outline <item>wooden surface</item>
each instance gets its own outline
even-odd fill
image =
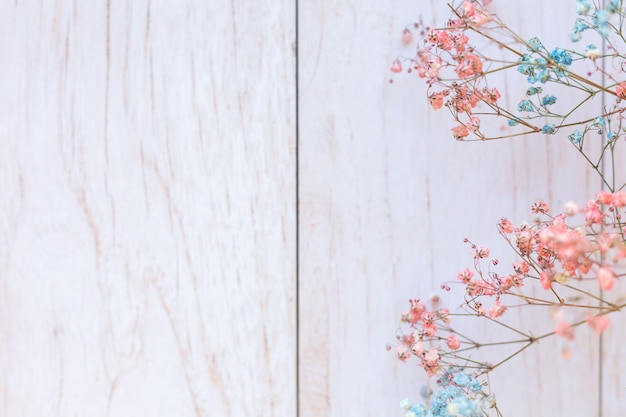
[[[0,412],[1,416],[287,416],[296,414],[295,203],[295,5],[284,0],[252,8],[244,1],[110,1],[2,2],[0,50],[2,99],[1,207]]]
[[[424,87],[418,78],[402,76],[389,85],[389,65],[397,55],[414,52],[400,42],[401,29],[421,17],[442,23],[449,16],[444,2],[419,0],[389,2],[324,0],[298,3],[298,92],[296,88],[296,3],[282,0],[266,4],[237,1],[163,0],[60,2],[5,2],[0,4],[1,134],[0,173],[0,415],[9,417],[140,416],[402,416],[398,401],[408,396],[417,401],[424,379],[418,368],[398,363],[384,347],[394,341],[399,317],[413,296],[427,297],[472,261],[463,237],[491,246],[505,265],[508,254],[494,227],[501,216],[526,221],[531,203],[540,198],[557,207],[569,200],[587,201],[600,186],[563,136],[491,143],[454,143],[448,114],[428,110]],[[492,386],[505,415],[618,416],[624,405],[619,326],[604,338],[605,363],[599,364],[599,338],[583,330],[569,362],[560,357],[561,340],[545,341],[492,377]],[[517,2],[495,0],[493,9],[528,37],[543,33],[546,45],[565,44],[575,15],[572,0]],[[520,78],[502,79],[504,95],[518,90]],[[519,325],[529,327],[547,316],[515,317]],[[468,330],[483,335],[491,330],[479,324]],[[600,394],[605,401],[604,415],[597,414]]]

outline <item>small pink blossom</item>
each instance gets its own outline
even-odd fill
[[[513,223],[509,220],[503,217],[499,221],[498,225],[501,231],[505,233],[511,233],[515,230],[514,229]]]
[[[424,353],[424,347],[422,342],[420,341],[416,341],[411,347],[411,351],[412,351],[414,355],[419,356],[421,357]]]
[[[393,63],[390,69],[392,73],[398,73],[402,72],[402,66],[399,60],[397,58]]]
[[[480,120],[479,118],[475,116],[471,116],[470,121],[468,121],[466,125],[469,131],[472,132],[473,132],[479,129],[480,127]]]
[[[624,99],[626,98],[626,82],[621,82],[616,85],[616,94],[619,98]]]
[[[577,204],[573,202],[569,201],[571,202],[567,202],[564,206],[564,213],[568,216],[573,216],[579,213],[579,208]]]
[[[600,267],[597,272],[597,276],[600,287],[604,290],[610,290],[614,287],[616,280],[616,276],[614,272],[610,268],[606,267]]]
[[[466,0],[462,5],[462,10],[464,15],[467,16],[473,16],[476,12],[475,6],[474,2],[470,1],[471,0]]]
[[[622,207],[626,206],[626,192],[620,191],[613,193],[611,197],[611,204],[616,207]]]
[[[405,44],[410,44],[413,38],[412,32],[407,28],[405,28],[402,33],[402,42]]]
[[[436,372],[440,358],[439,349],[435,348],[431,348],[425,355],[422,361],[422,365],[427,372],[430,377]]]
[[[496,301],[496,302],[489,310],[489,316],[492,318],[497,318],[503,315],[507,308],[506,306],[502,305],[500,301]]]
[[[544,214],[549,212],[549,207],[545,202],[541,201],[537,201],[532,205],[531,210],[531,212],[535,214],[539,214],[540,213]]]
[[[442,92],[437,92],[439,93],[434,93],[429,96],[429,100],[430,104],[433,109],[434,110],[438,110],[442,108],[444,103],[444,93]]]
[[[552,274],[545,270],[540,273],[540,283],[542,287],[543,288],[547,290],[552,288],[552,284],[553,278]]]
[[[447,339],[447,345],[451,350],[455,350],[459,349],[461,344],[454,334],[450,334]]]
[[[602,213],[596,201],[590,200],[585,206],[585,219],[588,225],[597,224],[601,224],[603,219]]]
[[[461,139],[468,136],[469,132],[466,126],[462,125],[452,128],[452,132],[455,139]]]
[[[593,329],[596,333],[600,334],[607,328],[610,323],[609,318],[605,315],[595,315],[597,316],[592,316],[586,319],[586,321]]]
[[[525,275],[529,273],[529,268],[528,264],[524,261],[521,261],[521,262],[513,264],[514,271],[519,274],[521,274]]]
[[[475,259],[484,258],[488,258],[490,254],[490,249],[487,247],[482,246],[475,248],[473,252],[473,256]]]
[[[403,362],[406,362],[410,357],[410,352],[408,347],[404,345],[398,345],[396,348],[396,357]]]
[[[555,329],[555,333],[560,336],[570,340],[574,339],[574,330],[572,326],[567,323],[563,321],[557,324]]]
[[[470,282],[474,274],[469,268],[466,268],[458,273],[457,275],[457,279],[462,282],[466,284]]]
[[[457,74],[461,79],[469,77],[475,74],[478,74],[482,72],[483,64],[479,57],[472,54],[468,54],[465,59],[458,64],[456,70]]]
[[[497,100],[502,96],[496,88],[489,89],[485,88],[483,90],[483,99],[489,104],[495,104]]]
[[[596,195],[596,202],[603,205],[607,205],[611,204],[612,200],[612,194],[608,192],[604,191],[599,191]]]
[[[462,33],[452,34],[452,39],[454,47],[457,51],[458,52],[460,52],[464,50],[466,45],[469,40],[468,36]]]

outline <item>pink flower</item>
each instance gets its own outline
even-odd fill
[[[456,71],[458,76],[462,79],[482,72],[483,64],[481,60],[475,55],[469,54],[464,60],[457,65]]]
[[[412,32],[407,28],[405,28],[402,33],[402,41],[404,44],[408,44],[412,41],[413,37]]]
[[[461,344],[454,334],[450,334],[447,339],[447,343],[448,347],[452,350],[458,350]]]
[[[496,102],[501,96],[498,90],[495,88],[490,89],[484,88],[483,91],[483,97],[485,101],[489,104],[495,104]]]
[[[626,98],[626,84],[625,82],[621,82],[616,85],[616,93],[619,98],[624,99]]]
[[[466,0],[462,5],[463,14],[466,16],[472,16],[476,13],[475,6],[473,2],[469,0]]]
[[[597,224],[601,224],[602,222],[603,216],[598,205],[596,201],[590,200],[585,206],[585,219],[588,225]]]
[[[573,327],[568,324],[569,323],[564,322],[560,322],[556,327],[555,329],[555,333],[560,336],[565,338],[571,340],[574,338],[574,334]]]
[[[452,128],[452,132],[455,139],[461,139],[468,136],[469,132],[466,126],[462,125]]]
[[[608,192],[604,191],[599,191],[596,195],[596,202],[603,205],[607,205],[611,204],[612,196],[612,194]]]
[[[422,329],[425,336],[430,337],[434,337],[437,331],[437,327],[433,324],[424,324]]]
[[[439,93],[434,93],[429,96],[429,100],[431,107],[435,110],[437,110],[442,108],[444,103],[444,94],[441,92],[437,92]]]
[[[535,214],[542,213],[544,214],[549,212],[549,207],[546,203],[541,201],[538,201],[533,204],[531,208],[531,212]]]
[[[470,120],[466,125],[469,131],[473,132],[479,129],[480,127],[480,120],[479,118],[475,116],[471,116]]]
[[[476,248],[473,252],[473,256],[475,259],[484,258],[488,258],[490,254],[490,249],[487,247],[481,246]]]
[[[611,204],[616,207],[622,207],[626,206],[626,192],[619,191],[614,193],[613,193],[611,197]]]
[[[503,217],[499,221],[498,225],[501,231],[505,233],[512,233],[514,229],[513,223],[509,220]]]
[[[600,286],[604,290],[611,290],[616,282],[616,276],[614,272],[610,268],[606,267],[600,267],[597,272],[597,276]]]
[[[547,290],[552,288],[552,282],[553,278],[552,274],[545,270],[541,272],[540,277],[540,283],[543,288]]]
[[[586,321],[596,332],[596,333],[600,334],[607,328],[610,323],[609,318],[604,315],[595,315],[597,316],[592,316],[587,318]]]
[[[431,348],[426,354],[424,358],[425,361],[431,364],[437,364],[440,358],[439,351],[439,349],[435,348]]]
[[[469,37],[462,33],[458,33],[460,34],[454,34],[452,35],[452,39],[455,49],[459,52],[463,51],[465,48],[465,46],[469,40]]]
[[[470,282],[474,274],[469,268],[464,269],[466,270],[460,271],[457,275],[457,279],[462,282],[466,284]]]
[[[390,72],[397,73],[402,72],[402,66],[399,60],[397,58],[393,63],[390,69],[392,71]]]
[[[414,67],[418,72],[418,76],[421,78],[427,78],[431,79],[437,77],[442,66],[442,59],[437,56],[430,56],[429,54],[427,60],[422,53],[420,55],[421,63],[416,63]],[[427,55],[429,53],[426,51]]]
[[[411,351],[412,351],[414,355],[419,356],[421,357],[424,353],[424,349],[423,344],[421,341],[418,341],[411,346]]]
[[[514,271],[519,274],[524,274],[522,275],[528,274],[529,270],[529,266],[528,265],[525,261],[521,261],[521,262],[513,264]]]
[[[398,345],[396,348],[396,357],[403,362],[406,362],[410,357],[410,352],[407,346],[403,345]]]
[[[569,201],[571,202],[567,202],[564,206],[564,213],[568,216],[572,216],[576,215],[579,211],[579,209],[576,203]]]
[[[497,318],[503,315],[506,310],[507,310],[506,306],[502,305],[500,301],[496,301],[496,302],[489,310],[489,316],[492,318]]]

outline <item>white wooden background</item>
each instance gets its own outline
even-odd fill
[[[398,401],[417,394],[424,379],[416,367],[398,364],[384,346],[393,342],[399,317],[410,297],[428,295],[470,261],[464,237],[499,248],[494,225],[503,214],[522,221],[531,203],[540,197],[557,206],[571,199],[585,202],[600,186],[562,137],[482,144],[460,144],[450,140],[448,115],[427,109],[424,88],[414,77],[400,77],[390,86],[388,67],[397,54],[410,53],[400,42],[400,30],[421,16],[442,23],[448,16],[443,0],[325,0],[302,2],[293,1],[96,0],[87,2],[29,0],[0,3],[0,136],[0,415],[12,417],[67,416],[402,416]],[[605,402],[603,417],[619,415],[625,404],[618,330],[605,336],[606,358],[600,373],[598,338],[582,331],[572,360],[560,359],[560,341],[545,341],[491,380],[506,416],[543,415],[597,416],[599,395]],[[573,0],[514,2],[495,0],[494,9],[529,37],[542,33],[547,44],[566,42],[574,17]],[[602,373],[604,392],[597,388]]]

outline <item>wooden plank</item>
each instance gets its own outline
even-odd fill
[[[4,2],[1,6],[0,70],[2,122],[0,230],[1,294],[0,414],[7,416],[286,416],[296,414],[295,271],[295,4],[283,0],[251,7],[246,1],[103,1]]]
[[[509,264],[508,251],[496,232],[495,224],[502,215],[519,222],[530,218],[528,207],[539,198],[558,208],[569,200],[586,202],[597,190],[590,171],[563,135],[473,144],[454,143],[449,134],[450,120],[444,112],[434,113],[427,108],[424,85],[418,79],[401,75],[390,87],[388,68],[396,55],[414,53],[400,44],[401,29],[421,17],[442,23],[449,17],[444,3],[403,1],[390,5],[374,1],[353,2],[325,0],[300,4],[300,58],[300,258],[300,417],[359,415],[363,416],[402,415],[397,403],[406,396],[419,401],[419,386],[425,382],[417,368],[396,363],[384,344],[393,343],[399,314],[406,310],[408,298],[436,293],[441,281],[454,280],[457,271],[471,264],[468,248],[461,242],[464,237],[492,247],[504,266]],[[598,339],[585,328],[576,337],[584,342],[574,348],[571,363],[560,357],[563,340],[546,340],[494,374],[491,381],[504,414],[512,417],[521,410],[528,415],[595,415],[598,405]],[[496,10],[529,38],[540,33],[547,46],[566,42],[575,15],[570,1],[544,2],[494,2]],[[504,97],[516,104],[525,89],[523,78],[512,73],[501,88]],[[551,321],[549,311],[516,317],[520,326],[530,329],[538,320]],[[486,328],[480,325],[468,330],[485,336]],[[551,13],[548,9],[572,12]]]

